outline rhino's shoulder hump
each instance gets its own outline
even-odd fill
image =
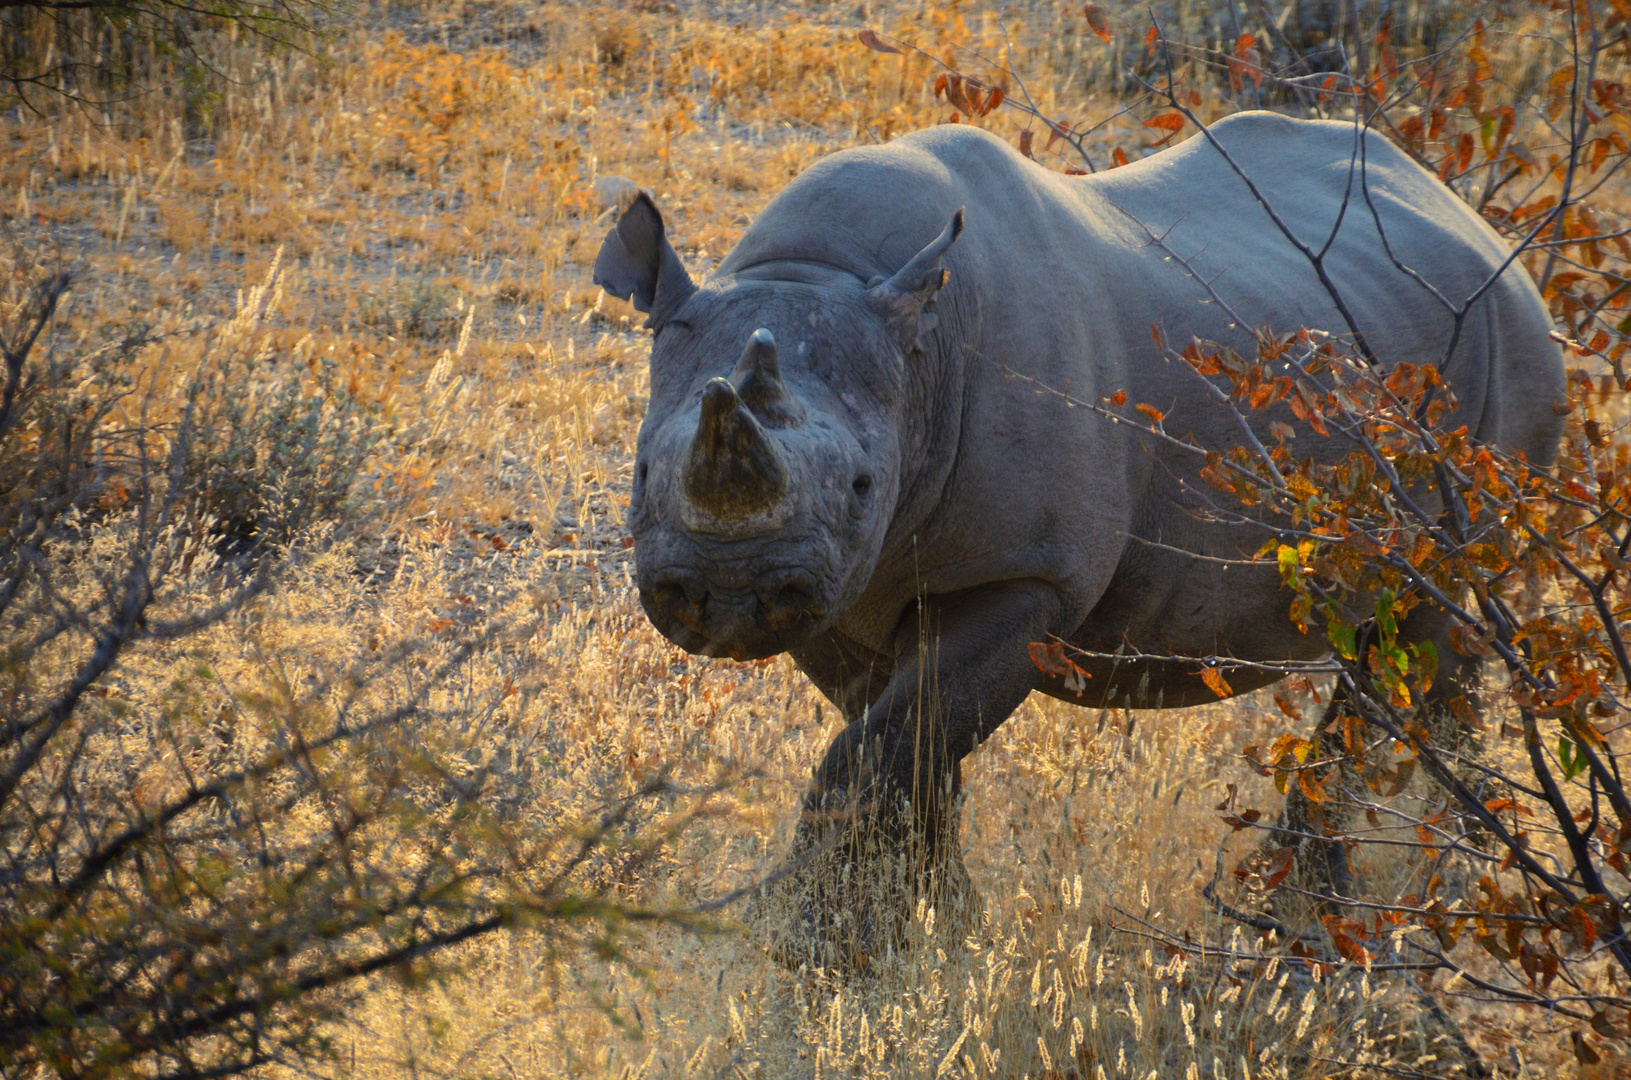
[[[844,269],[864,281],[878,273],[893,272],[942,229],[952,213],[962,205],[983,227],[986,216],[1003,211],[1005,193],[1045,172],[994,135],[970,126],[948,124],[902,136],[886,144],[847,149],[821,159],[790,183],[770,203],[722,263],[719,273],[740,273],[765,264],[805,260]]]
[[[1017,151],[995,135],[969,125],[945,124],[903,135],[885,144],[852,148],[830,155],[813,165],[790,184],[785,193],[792,198],[807,197],[812,188],[823,193],[863,194],[873,190],[888,190],[898,196],[901,182],[922,185],[950,185],[986,173],[1031,165]]]
[[[1001,138],[983,129],[963,124],[942,124],[903,135],[887,146],[920,150],[951,164],[962,161],[1012,160],[1020,158],[1018,152]]]

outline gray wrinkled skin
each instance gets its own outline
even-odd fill
[[[1190,557],[1249,558],[1265,535],[1195,516],[1195,462],[1054,393],[1092,402],[1122,391],[1165,412],[1165,430],[1225,450],[1240,439],[1232,418],[1210,402],[1188,366],[1163,358],[1150,329],[1178,348],[1196,337],[1255,353],[1253,341],[1139,225],[1164,238],[1250,327],[1347,329],[1311,269],[1203,136],[1114,172],[1071,178],[1035,165],[986,132],[952,124],[823,159],[777,195],[706,284],[690,283],[648,203],[626,213],[597,262],[597,281],[652,313],[651,402],[639,439],[632,519],[641,599],[657,628],[689,652],[750,658],[787,651],[850,721],[815,774],[799,845],[816,846],[834,813],[904,800],[912,806],[901,842],[923,843],[924,857],[956,860],[953,816],[944,811],[958,784],[958,764],[1035,689],[1084,704],[1181,705],[1215,699],[1190,662],[1098,664],[1080,698],[1032,665],[1026,644],[1061,637],[1093,650],[1262,660],[1313,659],[1325,651],[1323,634],[1296,630],[1276,571]],[[1381,363],[1440,361],[1453,327],[1447,311],[1390,263],[1357,182],[1353,127],[1250,112],[1219,122],[1212,131],[1300,238],[1320,248],[1352,192],[1326,266]],[[1515,263],[1472,310],[1445,371],[1475,437],[1550,464],[1560,432],[1565,373],[1543,301]],[[687,509],[686,474],[709,380],[729,378],[757,329],[768,330],[797,416],[727,429],[785,466],[785,483],[758,485],[750,512],[725,520]],[[1507,259],[1507,247],[1468,207],[1381,137],[1369,138],[1365,178],[1395,255],[1459,303]],[[1335,459],[1350,448],[1299,427],[1295,451]],[[731,421],[737,399],[715,384],[716,414]],[[1239,693],[1268,681],[1235,671],[1229,679]],[[966,230],[947,225],[966,207]]]

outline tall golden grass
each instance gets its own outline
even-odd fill
[[[356,495],[366,524],[224,632],[185,651],[150,651],[120,676],[130,702],[156,704],[186,667],[207,660],[227,694],[252,694],[269,655],[292,684],[342,668],[356,647],[542,613],[540,630],[508,651],[476,657],[444,693],[479,700],[521,677],[527,689],[465,732],[471,764],[496,763],[514,811],[546,827],[593,818],[606,800],[666,768],[681,786],[732,780],[654,866],[623,879],[614,858],[597,871],[631,899],[693,906],[724,895],[768,871],[785,845],[800,790],[840,720],[785,657],[749,664],[689,658],[661,639],[638,611],[625,524],[634,436],[646,393],[646,337],[633,310],[590,287],[588,269],[610,218],[594,181],[621,174],[655,190],[686,258],[706,270],[785,181],[825,153],[940,121],[929,59],[862,50],[849,13],[794,3],[747,18],[667,13],[662,8],[455,3],[379,5],[312,51],[271,53],[223,38],[210,46],[219,78],[206,116],[160,94],[109,117],[73,108],[4,117],[0,209],[15,271],[40,255],[81,270],[62,325],[73,333],[159,313],[176,322],[226,317],[281,253],[286,268],[269,310],[269,347],[309,365],[330,361],[350,393],[368,404],[380,437]],[[908,1076],[1253,1077],[1338,1073],[1351,1062],[1370,1075],[1448,1074],[1462,1064],[1454,1033],[1397,981],[1352,968],[1320,980],[1271,960],[1222,966],[1178,959],[1136,933],[1139,921],[1252,950],[1258,937],[1216,914],[1199,890],[1249,853],[1250,835],[1227,834],[1214,807],[1232,797],[1271,807],[1277,797],[1238,754],[1279,729],[1270,706],[1250,697],[1181,713],[1094,713],[1034,697],[969,761],[965,829],[971,871],[989,907],[974,934],[949,941],[929,908],[917,911],[911,945],[859,978],[777,968],[725,908],[713,933],[649,930],[629,958],[610,961],[527,930],[465,946],[457,975],[431,985],[379,977],[359,1012],[333,1028],[329,1076]],[[1048,116],[1107,117],[1120,100],[1105,76],[1138,47],[1136,10],[1126,8],[1111,53],[1080,23],[1039,9],[1007,31],[1039,105]],[[1491,1008],[1454,1017],[1483,1058],[1509,1075],[1574,1067],[1565,1033]],[[1010,45],[994,13],[955,3],[874,12],[870,22],[940,48],[964,44],[994,57]],[[1136,154],[1159,137],[1128,116],[1106,125],[1094,145]],[[185,347],[149,355],[154,380],[186,378]],[[1001,111],[980,121],[1013,138],[1017,120]],[[1221,93],[1197,111],[1218,116],[1238,105]]]

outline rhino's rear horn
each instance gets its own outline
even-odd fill
[[[743,401],[730,379],[714,378],[704,387],[698,428],[692,443],[684,479],[684,492],[693,505],[721,523],[739,522],[771,513],[781,502],[787,486],[787,471],[779,449]]]
[[[768,329],[759,328],[752,335],[729,380],[741,399],[758,419],[774,427],[784,427],[796,424],[803,419],[803,411],[797,399],[788,391],[780,372],[774,335]]]

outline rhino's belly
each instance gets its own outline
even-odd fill
[[[1049,681],[1038,689],[1092,706],[1175,707],[1214,701],[1219,696],[1201,676],[1201,659],[1212,659],[1233,693],[1243,693],[1278,681],[1284,675],[1269,668],[1231,665],[1230,659],[1254,665],[1317,659],[1330,649],[1317,626],[1303,633],[1288,617],[1292,594],[1282,586],[1275,568],[1215,562],[1180,564],[1159,557],[1142,565],[1123,566],[1086,620],[1068,639],[1078,649],[1101,656],[1077,657],[1090,676],[1087,691],[1079,698]]]
[[[1132,659],[1111,660],[1078,658],[1079,665],[1088,672],[1087,685],[1079,695],[1056,678],[1046,677],[1039,679],[1036,689],[1070,703],[1092,708],[1179,708],[1214,702],[1220,696],[1200,675],[1201,665],[1194,662],[1170,660]],[[1279,681],[1285,675],[1260,669],[1224,668],[1227,685],[1232,694],[1246,693]]]

